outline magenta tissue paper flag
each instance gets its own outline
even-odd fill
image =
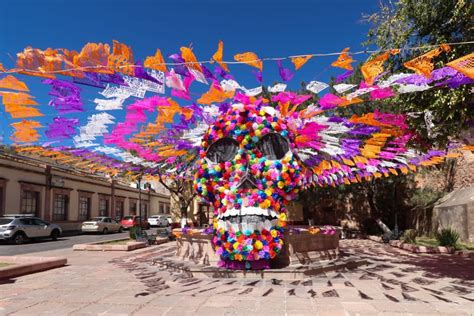
[[[293,78],[294,74],[290,69],[286,68],[283,67],[282,62],[281,60],[277,60],[277,65],[279,70],[279,74],[283,81],[289,81]]]

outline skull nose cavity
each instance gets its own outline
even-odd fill
[[[239,189],[246,189],[248,190],[255,189],[257,188],[256,181],[253,177],[249,175],[245,175],[243,179],[241,181],[237,186]]]
[[[255,186],[250,180],[246,179],[240,184],[239,188],[244,189],[250,189],[248,190],[255,188]]]

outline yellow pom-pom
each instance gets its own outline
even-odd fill
[[[268,199],[263,202],[264,206],[265,209],[269,208],[271,205],[270,199],[269,201]]]

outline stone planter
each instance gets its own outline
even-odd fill
[[[73,251],[131,251],[147,247],[148,245],[146,241],[132,241],[125,244],[105,244],[102,242],[91,243],[85,244],[77,244],[73,246]],[[166,242],[169,240],[166,238],[157,238],[154,244],[161,244]],[[126,240],[127,239],[111,240],[114,241]]]
[[[271,261],[271,266],[276,268],[283,267],[293,264],[308,264],[325,260],[329,260],[336,259],[339,254],[339,236],[337,233],[333,235],[315,234],[311,234],[307,229],[301,228],[297,230],[285,230],[284,245],[281,254]],[[215,266],[220,259],[215,253],[212,244],[213,234],[204,234],[202,229],[192,229],[185,233],[178,229],[173,230],[176,236],[177,251],[176,256],[184,260],[192,261],[197,264],[201,264]]]
[[[38,257],[10,256],[0,256],[0,262],[10,263],[11,265],[4,267],[0,268],[0,279],[6,279],[34,273],[51,269],[63,266],[67,264],[67,259],[59,257]]]

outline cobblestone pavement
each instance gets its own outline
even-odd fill
[[[447,255],[416,255],[385,245],[365,240],[343,240],[340,245],[344,256],[357,256],[366,259],[370,264],[357,269],[330,272],[299,280],[266,279],[262,280],[240,279],[201,279],[189,277],[152,265],[153,258],[169,254],[174,250],[174,244],[170,243],[124,255],[110,252],[92,252],[86,253],[67,251],[49,252],[48,256],[67,255],[71,266],[17,278],[0,284],[0,315],[7,315],[163,315],[355,315],[474,315],[474,260]]]

